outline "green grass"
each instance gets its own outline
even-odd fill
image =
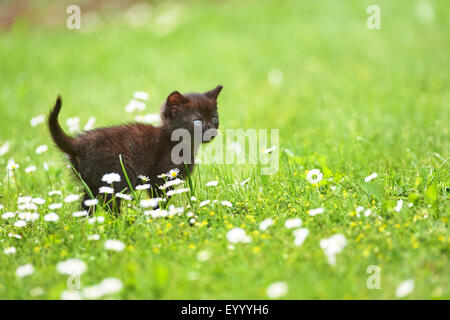
[[[450,92],[450,4],[446,1],[430,1],[434,9],[434,20],[425,22],[415,11],[416,1],[376,1],[381,8],[381,30],[366,29],[366,8],[375,1],[262,1],[188,2],[184,8],[178,29],[162,38],[154,34],[153,22],[133,29],[118,12],[104,16],[105,22],[90,32],[66,30],[64,13],[55,27],[36,27],[22,19],[9,31],[0,31],[0,145],[9,140],[12,149],[0,158],[0,213],[17,210],[18,196],[43,197],[47,202],[39,208],[40,219],[22,228],[13,227],[14,220],[0,219],[0,299],[59,299],[68,278],[56,271],[56,264],[69,258],[82,259],[89,267],[81,277],[81,287],[91,286],[110,276],[120,279],[124,286],[114,299],[265,299],[267,286],[279,280],[288,284],[287,299],[392,299],[400,282],[413,278],[416,288],[407,298],[450,298],[449,275],[448,189],[449,185],[448,142]],[[191,226],[186,215],[149,220],[135,201],[117,218],[106,212],[96,212],[107,219],[103,224],[89,224],[85,218],[72,218],[71,213],[79,210],[75,202],[57,210],[61,221],[53,223],[43,221],[50,203],[62,201],[60,196],[47,196],[51,189],[61,190],[64,196],[84,190],[71,176],[61,154],[54,148],[44,124],[31,128],[30,118],[48,112],[59,93],[63,96],[62,123],[69,117],[80,116],[83,126],[91,115],[97,117],[97,126],[112,125],[134,120],[123,109],[137,89],[151,93],[146,112],[155,112],[170,91],[205,91],[223,83],[219,106],[221,128],[280,129],[280,168],[276,175],[262,177],[255,166],[199,165],[192,176],[197,200],[231,200],[233,208],[215,204],[199,208],[197,202],[191,203],[198,222]],[[346,237],[348,244],[337,256],[336,266],[330,266],[318,242],[339,232]],[[299,217],[310,232],[302,246],[295,246],[292,230],[284,228],[285,219]],[[253,242],[235,244],[235,250],[229,250],[226,235],[231,227],[243,227]],[[366,285],[369,265],[381,267],[381,290],[369,290]],[[314,187],[306,179],[306,171],[318,167],[330,181]],[[127,245],[120,253],[103,249],[106,239],[119,239]],[[36,267],[33,275],[20,278],[14,273],[18,266],[29,263]],[[278,68],[285,76],[279,87],[268,82],[268,72]],[[9,179],[5,168],[10,157],[21,165]],[[259,231],[259,222],[272,217],[276,223],[265,231]],[[177,195],[172,202],[177,206],[188,206],[187,195]],[[358,217],[354,214],[358,206],[372,209],[372,215]],[[326,212],[311,218],[306,211],[321,206]],[[37,156],[34,148],[45,143],[49,151]],[[208,249],[210,260],[198,261],[197,254]],[[376,171],[379,177],[366,184],[363,178]],[[405,199],[401,212],[393,211],[398,199]],[[14,245],[18,252],[6,256],[3,249]],[[206,181],[218,179],[218,187],[205,188]],[[30,290],[40,286],[44,294],[32,297]],[[34,164],[39,169],[28,175],[23,169]],[[87,235],[100,234],[99,241],[87,241]],[[245,189],[234,185],[251,177]],[[9,233],[21,234],[22,239],[8,237]],[[44,161],[50,164],[49,172],[42,169]],[[294,156],[282,152],[288,148]]]

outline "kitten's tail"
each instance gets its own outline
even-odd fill
[[[77,153],[75,149],[75,139],[67,135],[62,129],[58,121],[58,116],[61,109],[61,105],[62,101],[60,96],[58,96],[55,105],[49,115],[48,120],[48,124],[49,130],[54,141],[58,148],[62,150],[64,153],[75,156]]]

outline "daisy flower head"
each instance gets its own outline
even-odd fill
[[[188,188],[183,188],[181,189],[171,190],[166,193],[167,196],[172,196],[176,194],[180,194],[183,193],[188,192],[191,190]]]
[[[135,188],[135,190],[139,191],[142,190],[150,189],[150,184],[145,184],[141,185],[137,185]]]
[[[130,195],[121,193],[116,193],[116,195],[114,195],[118,198],[122,198],[121,199],[129,201],[130,200],[132,200],[132,197]]]
[[[294,242],[295,245],[298,246],[302,245],[309,233],[309,230],[305,228],[301,228],[293,231],[294,237],[295,237]]]
[[[0,146],[0,156],[2,156],[8,152],[9,152],[10,148],[10,144],[7,140],[3,145]]]
[[[114,193],[114,189],[110,187],[104,186],[103,186],[99,188],[99,193],[112,194]]]
[[[269,226],[273,225],[274,222],[272,218],[269,218],[264,220],[260,223],[259,228],[262,232],[263,231],[267,230]]]
[[[173,179],[177,177],[180,171],[178,168],[173,168],[175,169],[171,169],[168,173],[169,174],[167,174],[170,179]]]
[[[48,150],[48,146],[46,145],[41,145],[37,147],[35,151],[37,155],[38,154],[41,154],[47,151]]]
[[[207,188],[208,187],[212,186],[216,186],[218,185],[218,181],[214,180],[212,181],[210,181],[206,183]]]
[[[87,199],[89,200],[85,200],[84,203],[85,205],[90,207],[93,206],[97,205],[98,203],[98,199]]]
[[[404,281],[397,287],[396,291],[396,295],[398,298],[402,298],[408,295],[413,292],[414,288],[414,281],[413,279],[409,279],[405,281]]]
[[[294,219],[289,219],[285,221],[285,227],[289,229],[294,228],[300,227],[302,224],[302,220],[299,218],[292,218]]]
[[[277,299],[283,296],[287,293],[288,289],[288,287],[286,283],[284,282],[277,282],[270,284],[266,291],[267,296],[272,299]]]
[[[178,185],[184,182],[183,180],[176,178],[178,179],[171,180],[166,182],[164,185],[160,186],[159,185],[159,189],[164,190],[168,188],[168,187],[172,187],[173,186]]]
[[[16,248],[14,247],[8,247],[3,250],[4,254],[8,255],[11,254],[15,254],[16,252]]]
[[[34,127],[44,122],[45,120],[45,116],[41,114],[42,115],[39,115],[35,117],[31,118],[30,123],[31,126]]]
[[[365,177],[365,182],[369,182],[374,179],[378,177],[377,173],[375,172],[369,175],[370,176]]]
[[[103,174],[102,181],[105,182],[111,184],[115,182],[120,182],[121,180],[121,178],[119,174],[115,173],[109,173],[104,175]]]
[[[59,220],[59,216],[55,213],[53,212],[51,212],[49,213],[44,216],[44,220],[48,222],[55,222]]]
[[[14,161],[15,160],[11,158],[8,162],[7,166],[7,170],[9,171],[13,171],[19,168],[20,166],[19,164]]]
[[[76,201],[79,199],[79,196],[74,194],[70,194],[72,195],[68,195],[64,200],[64,202],[69,203]]]
[[[312,184],[316,184],[320,182],[323,178],[323,173],[318,169],[311,169],[313,170],[309,170],[307,174],[307,180]]]
[[[54,204],[50,204],[49,207],[50,210],[54,210],[62,208],[63,204],[61,203],[52,203]]]
[[[323,249],[326,256],[330,265],[336,265],[336,254],[342,251],[345,246],[347,245],[347,241],[344,235],[340,234],[336,234],[328,238],[322,239],[320,242],[320,247]]]
[[[104,244],[105,249],[113,251],[120,251],[124,250],[125,246],[125,245],[122,241],[118,240],[113,240],[109,239],[111,240],[106,240]]]
[[[148,100],[149,96],[150,95],[146,92],[142,91],[135,91],[133,95],[134,98],[137,99],[144,100]]]
[[[84,273],[87,269],[87,267],[86,263],[81,260],[72,258],[58,263],[56,267],[57,271],[62,274],[73,275],[80,275]]]
[[[308,211],[308,213],[310,216],[314,216],[320,214],[321,214],[326,210],[323,208],[315,208],[317,209],[312,209]]]
[[[138,177],[142,182],[146,182],[150,181],[150,178],[144,175],[138,175]]]
[[[241,228],[234,228],[230,230],[229,230],[226,237],[227,237],[227,240],[232,243],[237,243],[241,242],[244,243],[248,243],[252,241],[252,238],[246,234],[245,230]]]
[[[36,166],[34,165],[30,165],[32,166],[27,167],[25,170],[26,173],[30,173],[36,171]]]
[[[27,264],[25,265],[19,266],[16,270],[16,275],[19,277],[25,277],[30,275],[34,273],[34,269],[33,265],[29,264]]]

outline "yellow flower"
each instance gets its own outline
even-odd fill
[[[159,248],[155,247],[153,249],[154,254],[155,253],[159,253],[160,252]]]
[[[258,246],[257,246],[253,248],[252,251],[253,253],[257,253],[262,249]]]
[[[191,249],[195,249],[196,246],[195,245],[191,243],[191,245],[190,243],[188,247]]]

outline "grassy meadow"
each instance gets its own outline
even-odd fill
[[[0,299],[110,298],[115,299],[450,299],[450,234],[448,229],[450,70],[450,3],[444,0],[426,1],[242,1],[232,0],[154,3],[124,10],[107,9],[84,14],[80,31],[67,29],[65,7],[53,19],[42,13],[48,2],[38,2],[35,19],[19,18],[9,30],[0,30]],[[64,98],[60,121],[68,132],[67,119],[79,116],[81,130],[91,117],[96,117],[95,128],[134,121],[136,116],[159,112],[160,105],[171,91],[206,91],[221,83],[224,87],[219,99],[220,129],[279,129],[279,144],[273,152],[279,156],[279,171],[272,175],[262,175],[258,165],[199,164],[192,175],[192,191],[174,196],[169,202],[184,212],[166,217],[151,217],[139,203],[149,197],[141,190],[132,201],[124,201],[121,215],[117,217],[100,208],[95,214],[96,219],[72,216],[80,210],[79,201],[64,202],[68,195],[82,195],[83,186],[73,178],[65,160],[50,139],[45,122],[32,126],[31,119],[48,113],[59,93]],[[136,90],[149,93],[146,110],[128,113],[124,110]],[[366,8],[375,3],[381,8],[381,30],[368,30]],[[340,247],[330,254],[320,246],[322,240],[341,234]],[[379,289],[368,289],[369,266],[379,266]],[[231,243],[229,231],[245,229],[244,242]],[[319,169],[324,179],[312,184],[306,177],[312,169]],[[97,292],[103,279],[110,279],[109,291]],[[81,276],[72,282],[69,270],[79,270]],[[299,227],[307,237],[295,244]],[[265,229],[259,224],[269,218],[274,223]],[[324,212],[314,215],[309,211],[322,207]],[[217,186],[205,186],[211,180],[219,181]]]

